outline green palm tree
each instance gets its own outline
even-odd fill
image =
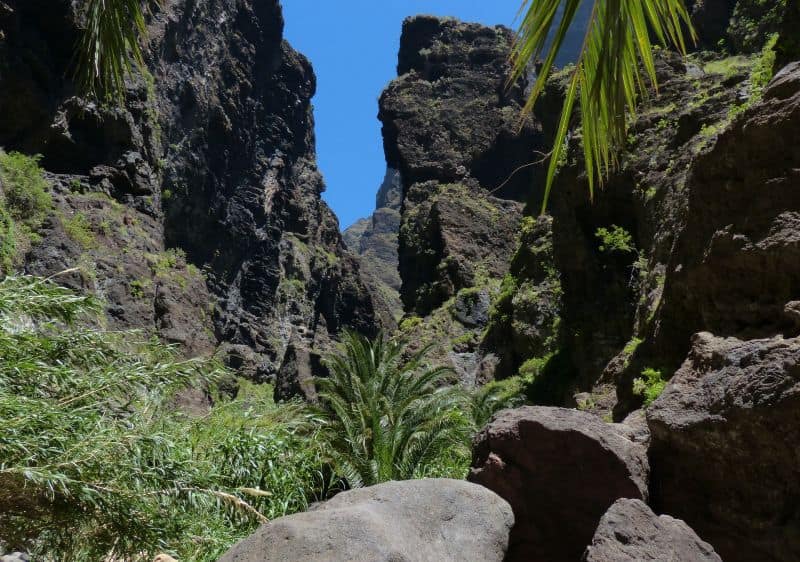
[[[331,376],[317,380],[321,401],[321,414],[325,421],[335,465],[352,487],[368,486],[391,480],[409,479],[419,475],[425,468],[457,447],[466,447],[471,434],[471,425],[464,408],[465,394],[457,388],[444,386],[444,377],[451,371],[446,368],[429,368],[423,362],[429,348],[424,348],[407,360],[403,359],[404,343],[397,341],[387,341],[380,335],[374,341],[350,332],[343,335],[339,351],[325,358]]]
[[[503,409],[520,406],[524,401],[524,383],[518,376],[501,381],[492,381],[476,389],[471,395],[470,411],[475,429],[481,429],[488,423],[494,414]]]
[[[591,197],[596,183],[602,184],[605,175],[617,165],[617,150],[623,146],[627,137],[627,117],[635,112],[638,98],[647,94],[649,87],[657,87],[653,49],[654,42],[686,52],[685,29],[694,40],[695,35],[683,0],[593,0],[593,6],[583,44],[569,80],[562,112],[551,153],[542,208],[544,212],[557,168],[566,149],[565,145],[577,99],[580,103],[583,150]],[[529,72],[530,64],[541,59],[541,67],[524,110],[529,113],[542,92],[570,27],[583,0],[524,0],[520,13],[524,13],[512,56],[514,63],[513,81]]]

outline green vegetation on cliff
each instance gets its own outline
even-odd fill
[[[38,240],[38,231],[53,206],[50,190],[50,185],[39,166],[40,156],[27,156],[17,152],[6,153],[0,150],[0,272],[9,272],[19,259],[20,255],[34,242]]]

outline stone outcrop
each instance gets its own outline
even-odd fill
[[[510,68],[507,62],[514,33],[502,27],[493,28],[446,19],[421,16],[405,20],[401,38],[397,79],[390,84],[381,96],[379,117],[383,124],[384,146],[388,165],[400,172],[403,184],[403,205],[399,255],[400,274],[403,280],[401,295],[406,311],[425,316],[461,289],[474,286],[479,276],[502,276],[507,269],[522,208],[521,204],[531,193],[535,178],[530,166],[514,172],[531,161],[534,151],[541,148],[540,128],[531,118],[520,122],[520,110],[524,101],[525,81],[506,89]]]
[[[492,303],[490,320],[481,343],[481,349],[498,357],[498,363],[494,373],[499,378],[515,375],[526,360],[545,357],[556,349],[558,341],[558,323],[560,318],[562,293],[559,272],[555,269],[552,232],[552,216],[542,215],[536,219],[526,216],[521,223],[518,246],[511,261],[508,275],[504,279],[499,293]],[[543,394],[557,395],[553,399],[558,401],[558,390],[549,390]]]
[[[645,366],[660,366],[660,363],[642,364],[630,361],[638,341],[645,339],[644,332],[658,321],[657,309],[662,299],[667,266],[686,211],[686,175],[694,160],[713,140],[715,132],[728,117],[730,107],[739,103],[738,92],[746,83],[749,67],[732,67],[724,79],[712,63],[696,59],[685,61],[678,57],[666,54],[656,61],[661,94],[642,108],[638,120],[631,126],[628,150],[624,151],[619,169],[608,178],[593,200],[590,196],[578,145],[573,145],[569,164],[561,170],[554,186],[550,206],[553,217],[553,250],[562,290],[561,324],[563,339],[559,344],[569,359],[560,376],[572,379],[571,385],[557,403],[564,403],[575,391],[588,390],[598,383],[613,382],[619,371],[630,365],[636,377]],[[602,232],[615,232],[629,237],[627,247],[604,243]],[[619,420],[638,404],[631,398],[625,409],[619,411]],[[560,86],[555,81],[549,93],[555,94]]]
[[[42,275],[80,264],[85,274],[72,282],[108,297],[111,325],[149,328],[174,341],[186,341],[191,351],[208,351],[220,342],[230,364],[257,381],[273,380],[283,373],[289,379],[278,386],[296,388],[286,354],[291,346],[303,348],[311,363],[344,326],[372,335],[379,327],[377,303],[360,276],[358,262],[345,249],[334,215],[319,197],[325,187],[316,165],[310,97],[315,93],[315,78],[309,62],[282,40],[283,19],[278,1],[174,0],[153,8],[148,25],[147,71],[130,78],[125,107],[111,108],[79,98],[71,81],[70,59],[77,34],[75,3],[58,0],[9,0],[0,14],[3,32],[0,42],[0,112],[9,117],[0,124],[0,147],[43,155],[41,164],[52,176],[57,204],[42,233],[43,241],[24,257],[24,270]],[[178,281],[168,284],[156,263],[167,248],[180,252],[179,260],[166,273]]]
[[[649,470],[646,449],[646,432],[628,425],[604,423],[595,415],[575,410],[541,407],[524,407],[500,412],[476,438],[469,480],[484,485],[511,503],[516,522],[512,532],[507,562],[545,560],[554,562],[578,560],[593,534],[602,515],[619,498],[647,499]]]
[[[646,412],[651,433],[652,499],[655,509],[682,518],[715,547],[724,560],[733,562],[759,560],[788,562],[800,558],[800,482],[796,476],[800,460],[797,445],[800,435],[800,339],[775,338],[745,341],[700,333],[694,337],[690,354],[663,393]]]
[[[701,540],[693,530],[682,521],[666,515],[657,516],[643,501],[632,499],[620,499],[610,508],[602,518],[590,545],[584,554],[583,562],[723,562],[711,545]]]
[[[20,552],[14,552],[7,554],[3,554],[1,549],[0,551],[0,562],[29,562],[30,558],[27,554]]]
[[[219,562],[376,562],[502,562],[507,548],[509,530],[513,524],[513,515],[507,502],[485,488],[461,481],[438,479],[391,482],[372,487],[344,492],[308,512],[277,519],[261,527],[255,534],[236,545]]]
[[[616,387],[618,397],[614,413],[616,420],[642,405],[642,397],[633,392],[633,382],[647,368],[661,369],[667,379],[686,356],[691,335],[701,330],[747,338],[791,332],[792,321],[782,313],[786,303],[797,298],[796,253],[793,235],[797,204],[795,190],[797,115],[792,64],[766,89],[761,81],[769,58],[698,51],[685,60],[663,52],[656,61],[660,95],[645,102],[629,132],[628,144],[618,167],[591,201],[577,141],[573,143],[567,163],[559,172],[549,205],[553,220],[553,257],[561,289],[557,390],[533,397],[543,403],[572,404],[574,394]],[[564,78],[556,75],[536,109],[546,137],[552,134],[552,114],[557,114]],[[752,11],[742,3],[704,2],[694,4],[696,18],[703,9],[728,14],[722,27],[727,34],[734,14]],[[518,288],[506,301],[511,302],[538,280],[525,271],[514,277]],[[604,244],[603,231],[627,236],[627,248]],[[777,148],[771,139],[789,138]],[[758,51],[766,37],[747,51]],[[772,10],[773,1],[759,7]],[[515,361],[527,359],[525,350]]]

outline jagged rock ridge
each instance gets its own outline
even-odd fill
[[[362,269],[370,286],[381,295],[389,306],[392,317],[396,319],[402,315],[402,305],[399,294],[401,283],[398,267],[398,238],[400,223],[400,213],[402,197],[402,184],[399,172],[389,168],[376,197],[375,212],[368,218],[361,219],[343,231],[343,239],[350,250],[361,258]]]

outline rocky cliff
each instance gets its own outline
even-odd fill
[[[532,119],[520,120],[520,110],[524,100],[525,80],[507,88],[510,67],[508,61],[513,34],[509,29],[461,23],[455,20],[420,16],[404,21],[398,63],[398,78],[389,85],[380,98],[379,118],[383,125],[384,147],[388,166],[398,171],[402,182],[402,196],[398,264],[402,283],[400,294],[406,316],[400,328],[414,342],[435,344],[438,358],[455,367],[461,380],[469,383],[493,377],[478,350],[482,331],[488,322],[491,297],[498,292],[514,251],[525,200],[536,191],[536,168],[529,163],[543,146],[540,125]]]
[[[254,380],[276,382],[279,395],[313,392],[308,380],[317,367],[319,352],[346,326],[371,335],[378,331],[377,304],[361,278],[357,260],[346,251],[335,216],[319,197],[325,186],[316,165],[310,99],[316,87],[311,64],[282,40],[283,19],[278,1],[170,0],[153,9],[148,25],[147,68],[129,80],[126,106],[114,109],[79,97],[72,82],[71,55],[81,16],[67,0],[7,0],[0,4],[0,75],[3,85],[0,95],[0,145],[7,150],[39,155],[53,191],[53,204],[32,247],[19,249],[14,259],[26,273],[49,274],[79,265],[69,283],[98,292],[107,302],[111,326],[142,327],[187,346],[189,351],[211,353],[218,344],[230,365]]]

